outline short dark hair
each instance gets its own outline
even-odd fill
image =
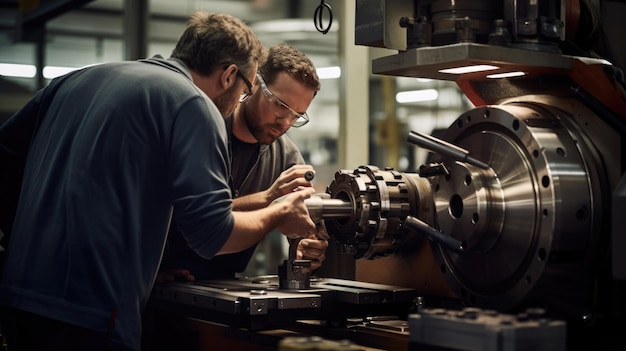
[[[272,83],[275,79],[277,74],[281,72],[286,72],[292,77],[317,93],[320,89],[321,85],[315,68],[311,60],[302,52],[296,48],[283,43],[271,46],[265,62],[259,67],[259,71],[268,85]]]
[[[205,11],[196,11],[189,17],[186,28],[177,43],[170,57],[182,60],[190,69],[204,76],[209,75],[217,65],[234,64],[238,66],[241,71],[250,74],[254,64],[265,61],[266,51],[256,36],[246,24],[240,19],[227,14],[210,13]]]

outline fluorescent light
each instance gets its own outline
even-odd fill
[[[403,103],[420,102],[436,100],[438,97],[438,91],[435,89],[426,89],[422,90],[417,90],[400,92],[396,94],[396,101],[399,103]]]
[[[0,75],[10,77],[33,78],[36,74],[36,68],[34,65],[16,64],[8,64],[0,63]]]
[[[476,72],[491,70],[497,69],[500,67],[488,65],[473,65],[471,66],[466,66],[454,68],[446,69],[439,70],[440,73],[459,74],[469,73]]]
[[[430,82],[434,79],[426,78],[416,78],[417,81],[421,83],[425,83]]]
[[[486,78],[490,78],[494,79],[499,78],[504,78],[517,77],[522,76],[526,74],[527,73],[519,71],[515,71],[513,72],[509,72],[496,74],[488,75],[487,74]]]
[[[340,77],[341,75],[341,68],[338,66],[331,66],[329,67],[325,67],[317,68],[317,72],[319,79],[335,79]]]
[[[314,26],[311,26],[309,19],[284,19],[256,22],[254,24],[250,24],[251,29],[258,34],[279,33],[281,34],[288,33],[305,32],[318,34]],[[330,27],[330,32],[337,32],[337,26]]]
[[[33,78],[36,74],[36,68],[34,65],[14,64],[4,64],[0,63],[0,75],[10,77],[16,77]],[[81,68],[77,67],[47,66],[45,66],[43,70],[43,76],[47,79],[52,79]],[[317,68],[317,72],[319,79],[335,79],[341,77],[341,68],[338,66],[325,67]]]
[[[35,77],[37,71],[35,65],[13,64],[4,64],[0,63],[0,75],[10,77],[31,78]],[[44,78],[48,79],[52,79],[54,78],[70,72],[79,68],[71,67],[45,66],[43,70],[43,74]]]
[[[78,69],[77,67],[72,67],[50,66],[45,66],[43,70],[43,74],[44,78],[48,79],[52,79]]]

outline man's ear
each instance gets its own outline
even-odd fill
[[[236,74],[238,70],[238,67],[234,64],[230,64],[222,73],[220,76],[220,86],[225,90],[229,89],[236,82],[237,78]]]

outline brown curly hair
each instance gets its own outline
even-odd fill
[[[306,55],[296,48],[283,43],[271,46],[265,62],[259,67],[259,71],[268,85],[272,83],[279,72],[285,72],[307,87],[312,89],[317,93],[320,89],[321,85],[315,68],[312,62]]]
[[[180,59],[191,69],[205,76],[210,74],[215,67],[227,64],[236,64],[242,72],[250,74],[254,64],[262,62],[266,59],[266,51],[260,41],[247,25],[240,19],[227,14],[210,13],[205,11],[196,11],[188,18],[187,27],[174,48],[171,57]]]

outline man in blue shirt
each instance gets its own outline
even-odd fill
[[[39,125],[29,146],[19,201],[5,260],[0,292],[0,303],[7,307],[3,323],[11,350],[140,350],[141,315],[157,273],[173,209],[178,226],[192,248],[204,258],[241,251],[253,245],[275,228],[287,236],[314,234],[316,230],[303,201],[313,192],[310,188],[294,191],[284,201],[259,210],[243,212],[233,211],[229,183],[230,165],[227,135],[223,116],[230,115],[238,103],[251,96],[259,61],[263,63],[265,52],[257,38],[243,22],[231,16],[198,12],[192,15],[170,58],[104,64],[79,70],[54,80],[0,128],[0,151],[17,154],[25,153],[22,140],[30,138],[27,126]]]

